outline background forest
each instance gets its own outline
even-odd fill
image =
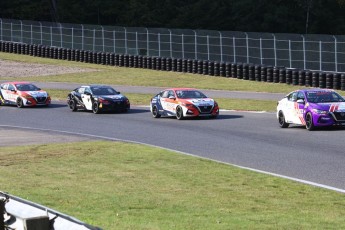
[[[92,24],[137,27],[153,27],[170,28],[201,29],[256,32],[289,33],[297,33],[304,34],[308,33],[319,34],[345,34],[345,0],[216,0],[212,1],[208,0],[0,0],[0,18],[45,21],[54,21],[67,23]]]

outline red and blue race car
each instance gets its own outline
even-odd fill
[[[280,101],[278,101],[277,108],[277,117],[280,127],[287,128],[291,124],[304,125],[308,130],[312,130],[316,127],[339,125],[345,125],[345,101],[343,97],[333,90],[323,89],[307,89],[303,90],[298,90],[290,93]]]
[[[162,116],[174,116],[179,120],[183,119],[187,117],[203,117],[205,116],[215,118],[219,115],[219,107],[216,101],[208,97],[204,94],[196,89],[188,88],[170,88],[162,91],[152,98],[150,104],[150,109],[152,114],[154,118],[158,118]]]
[[[33,84],[28,82],[7,82],[0,85],[0,105],[15,105],[20,108],[24,107],[41,106],[47,106],[51,103],[51,99],[47,92],[42,90]]]

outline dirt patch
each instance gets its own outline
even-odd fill
[[[72,73],[89,72],[96,71],[96,70],[88,68],[84,68],[72,67],[62,66],[43,64],[27,63],[11,61],[3,60],[0,59],[0,77],[21,77],[42,76],[57,75],[61,74]]]
[[[70,142],[89,141],[94,141],[94,138],[74,135],[62,134],[52,132],[48,132],[31,130],[23,129],[24,130],[18,129],[13,129],[4,127],[0,127],[0,146],[10,146],[33,145],[41,144],[56,143],[66,143]]]

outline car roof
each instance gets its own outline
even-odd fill
[[[24,81],[14,81],[12,82],[5,82],[1,84],[32,84],[32,83]]]
[[[194,88],[168,88],[170,89],[166,89],[163,91],[168,90],[175,90],[173,91],[180,90],[198,90]]]
[[[112,87],[108,85],[96,84],[92,84],[90,85],[84,85],[80,87]]]
[[[310,89],[302,89],[299,91],[310,92],[327,92],[325,91],[331,92],[335,90],[329,89],[316,88],[312,88]]]

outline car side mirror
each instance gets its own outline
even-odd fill
[[[169,99],[175,100],[176,98],[177,97],[171,96],[169,96]]]
[[[14,89],[9,90],[12,92],[16,92],[16,90]]]
[[[84,94],[90,96],[92,94],[89,92],[84,92]]]
[[[117,94],[121,94],[118,90],[117,93]]]
[[[297,103],[302,104],[306,103],[305,102],[303,99],[299,99],[298,98]]]
[[[38,91],[42,89],[41,88],[37,88]]]

